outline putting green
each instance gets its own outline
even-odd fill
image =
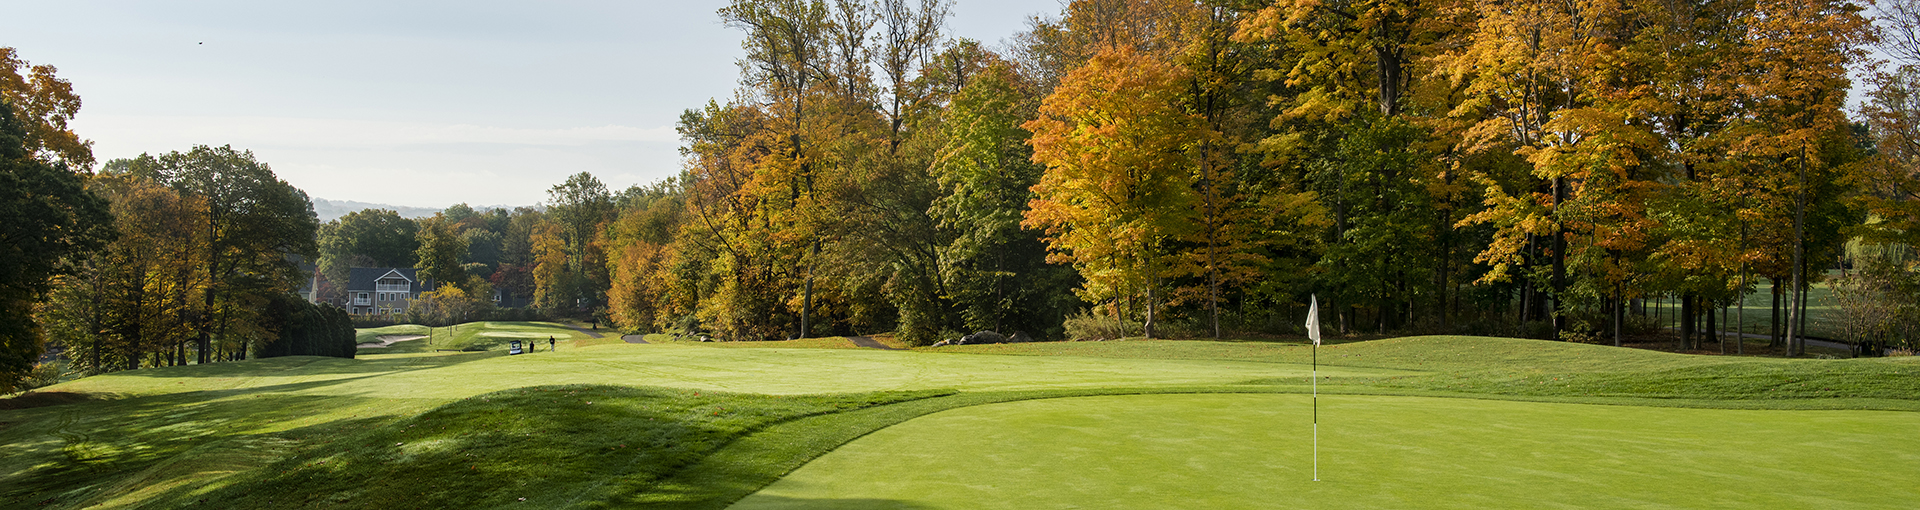
[[[1039,400],[963,408],[929,415],[875,432],[823,456],[731,507],[736,509],[811,508],[1912,508],[1920,495],[1920,447],[1905,439],[1920,429],[1920,413],[1876,411],[1747,411],[1560,404],[1417,397],[1342,396],[1321,399],[1320,482],[1312,482],[1309,400],[1307,396],[1263,394],[1113,396]]]

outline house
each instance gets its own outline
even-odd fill
[[[306,262],[295,254],[288,257],[299,265],[300,274],[304,275],[295,293],[305,300],[315,303],[321,302],[318,298],[317,292],[319,280],[318,268],[314,264]]]
[[[344,291],[346,297],[340,305],[353,315],[388,315],[404,313],[409,301],[424,293],[433,291],[436,286],[434,282],[419,275],[415,268],[366,268],[356,267],[352,269]]]

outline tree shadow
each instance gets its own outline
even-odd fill
[[[156,491],[168,484],[192,481],[205,474],[238,472],[272,462],[292,449],[345,431],[363,429],[394,419],[388,416],[350,417],[277,431],[274,424],[303,419],[343,406],[362,405],[378,399],[358,397],[261,394],[248,398],[220,400],[235,390],[224,390],[92,401],[76,405],[34,409],[32,415],[0,432],[0,478],[0,507],[25,508],[40,505],[82,507],[134,491]],[[285,385],[280,388],[324,386],[335,380]]]
[[[325,375],[383,373],[394,373],[451,366],[506,355],[502,352],[481,351],[452,353],[446,355],[379,359],[352,359],[310,356],[294,356],[257,359],[196,365],[148,368],[102,374],[116,376],[162,378],[251,377],[286,375]]]
[[[910,501],[872,498],[802,498],[768,495],[756,495],[736,503],[727,508],[745,510],[772,509],[871,510],[913,510],[938,508],[933,506]]]

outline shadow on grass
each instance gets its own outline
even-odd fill
[[[305,419],[355,405],[365,405],[380,399],[334,396],[259,395],[230,399],[232,391],[211,391],[89,402],[84,405],[34,409],[19,424],[0,431],[0,481],[0,507],[23,508],[34,506],[82,508],[134,493],[162,492],[175,485],[204,481],[202,477],[247,470],[266,464],[299,447],[353,430],[363,430],[388,421],[389,417],[345,418],[274,432],[275,424]],[[309,387],[334,383],[330,381],[280,386]]]
[[[344,508],[472,508],[527,503],[529,507],[558,508],[620,506],[619,497],[644,487],[743,435],[797,417],[861,408],[927,396],[925,392],[891,392],[843,395],[775,396],[732,394],[693,390],[586,385],[519,388],[471,397],[282,459],[234,478],[231,484],[197,496],[191,502],[219,508],[276,508],[318,506]]]
[[[209,364],[151,368],[111,373],[106,375],[134,377],[169,378],[251,377],[394,373],[449,366],[504,355],[502,352],[459,352],[444,355],[385,359],[350,359],[312,356],[296,356],[259,359]]]
[[[865,498],[798,498],[762,495],[754,497],[730,508],[738,508],[742,510],[749,510],[763,508],[792,509],[830,509],[837,510],[860,509],[888,509],[911,510],[938,508],[933,506],[900,500]]]

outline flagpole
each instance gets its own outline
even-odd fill
[[[1310,295],[1310,304],[1309,315],[1305,325],[1312,344],[1311,352],[1312,366],[1311,372],[1312,384],[1312,445],[1313,481],[1320,481],[1318,477],[1318,435],[1317,412],[1317,348],[1321,341],[1318,320],[1317,295]]]

